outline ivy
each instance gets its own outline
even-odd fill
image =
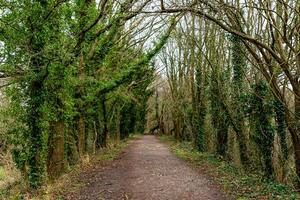
[[[216,131],[217,143],[217,153],[222,156],[226,156],[227,147],[228,131],[230,123],[229,120],[229,115],[228,111],[225,106],[223,101],[226,100],[226,95],[225,91],[220,87],[225,84],[227,76],[226,75],[226,70],[223,74],[220,72],[218,67],[215,68],[217,69],[212,70],[212,73],[210,79],[211,80],[210,87],[210,110],[212,121],[212,123]]]
[[[286,139],[286,128],[285,113],[285,109],[283,104],[279,99],[275,99],[273,102],[274,106],[274,110],[276,115],[275,118],[277,126],[276,127],[277,132],[279,136],[280,142],[281,147],[283,156],[286,161],[288,158],[288,147]]]
[[[240,157],[243,164],[247,164],[249,162],[247,154],[245,131],[245,114],[243,111],[245,104],[244,96],[245,96],[244,92],[246,88],[245,83],[245,77],[247,65],[246,61],[245,52],[245,48],[240,37],[233,35],[229,35],[229,39],[231,43],[231,51],[232,49],[231,57],[233,74],[232,81],[232,91],[233,113],[232,122],[234,125],[238,140],[240,151]]]
[[[258,80],[252,87],[253,93],[249,99],[249,113],[253,121],[254,129],[255,133],[254,134],[253,139],[257,145],[258,148],[263,157],[265,173],[268,178],[270,178],[273,176],[272,157],[272,151],[275,131],[275,127],[272,123],[272,117],[274,117],[273,101],[272,96],[266,83],[262,80]]]

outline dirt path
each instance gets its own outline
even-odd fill
[[[85,200],[90,199],[94,200],[105,199],[115,199],[158,200],[188,200],[201,199],[205,200],[214,199],[221,200],[226,198],[220,192],[218,187],[210,182],[205,176],[186,165],[186,163],[172,154],[166,145],[161,143],[158,139],[153,136],[143,136],[142,138],[131,142],[125,152],[118,158],[106,166],[99,167],[95,167],[81,174],[78,178],[78,184],[84,184],[80,190],[66,195],[64,199],[80,199]]]

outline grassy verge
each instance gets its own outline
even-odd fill
[[[241,200],[256,199],[260,200],[271,199],[285,199],[287,200],[300,199],[300,195],[293,191],[292,189],[285,185],[265,180],[261,176],[247,173],[243,170],[233,166],[229,163],[215,157],[214,155],[206,153],[201,153],[193,149],[191,143],[177,143],[172,137],[166,136],[161,136],[160,139],[168,144],[171,148],[172,152],[174,152],[178,157],[183,159],[198,169],[200,169],[210,176],[214,181],[222,186],[225,193],[234,199]]]
[[[2,196],[0,199],[8,199],[17,200],[21,199],[42,200],[60,200],[59,194],[62,194],[66,192],[80,189],[81,185],[75,182],[74,183],[74,178],[84,171],[96,165],[102,165],[107,163],[117,158],[121,153],[127,146],[129,141],[140,137],[142,136],[138,134],[134,134],[125,140],[119,142],[109,141],[108,147],[100,150],[93,155],[86,155],[83,159],[82,157],[81,163],[68,168],[64,174],[52,183],[45,184],[42,188],[37,191],[33,193],[32,192],[28,192],[22,187],[22,183],[20,183],[14,187],[14,194],[8,192],[9,195]],[[18,188],[18,190],[15,189]]]

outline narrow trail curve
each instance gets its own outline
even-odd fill
[[[119,158],[105,166],[99,167],[95,167],[88,171],[82,173],[78,178],[78,184],[84,184],[79,191],[64,195],[66,199],[90,200],[109,199],[114,199],[112,200],[123,199],[150,200],[191,200],[200,199],[207,200],[211,199],[218,200],[226,199],[219,189],[217,185],[211,183],[207,177],[199,172],[191,168],[184,162],[171,153],[168,147],[153,136],[144,136],[140,139],[131,141],[128,148],[122,154]]]

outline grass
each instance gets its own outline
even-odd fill
[[[186,161],[194,167],[203,171],[211,177],[217,183],[223,188],[224,192],[233,198],[239,200],[245,200],[256,199],[260,200],[271,199],[282,199],[289,200],[300,199],[300,195],[287,186],[282,184],[276,183],[265,179],[260,175],[253,173],[248,173],[241,169],[236,167],[225,161],[220,159],[213,155],[208,153],[202,153],[197,151],[192,148],[192,144],[187,142],[181,143],[176,142],[173,137],[165,136],[161,136],[160,139],[170,145],[172,151],[180,158]]]

